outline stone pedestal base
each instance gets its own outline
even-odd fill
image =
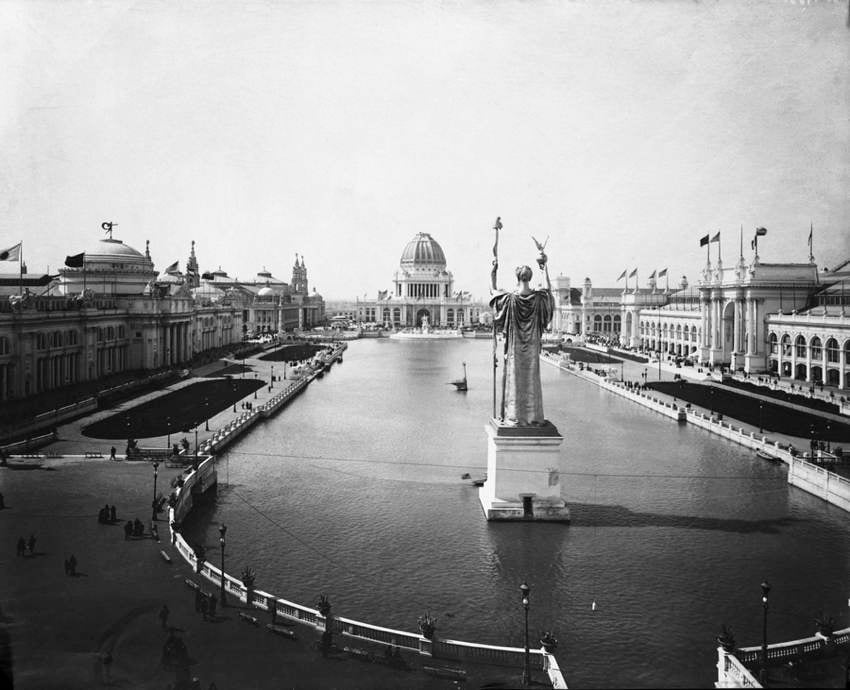
[[[488,461],[487,480],[479,490],[479,499],[487,520],[513,520],[570,522],[570,512],[561,496],[560,463],[560,447],[564,439],[550,422],[540,427],[513,427],[504,425],[494,419],[485,428],[488,438]]]

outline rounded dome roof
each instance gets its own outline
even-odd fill
[[[270,296],[274,295],[274,291],[269,286],[262,288],[258,291],[257,296],[262,297]]]
[[[427,233],[420,232],[416,234],[406,246],[403,251],[400,262],[402,266],[414,266],[445,267],[446,263],[444,252],[438,243]]]
[[[108,261],[112,262],[115,261],[127,263],[148,263],[149,259],[144,254],[116,239],[105,238],[99,240],[96,244],[85,251],[86,262]]]

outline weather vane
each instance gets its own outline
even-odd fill
[[[113,239],[112,237],[113,227],[118,225],[118,223],[110,222],[112,221],[102,222],[102,228],[109,236],[109,240]]]

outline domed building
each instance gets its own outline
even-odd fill
[[[81,294],[85,288],[102,295],[141,295],[149,283],[157,279],[157,274],[147,246],[144,254],[119,240],[110,237],[101,239],[84,252],[81,266],[59,268],[61,279],[61,291],[67,295]]]
[[[428,232],[418,232],[406,245],[402,252],[398,269],[393,275],[393,289],[379,292],[376,300],[357,300],[357,319],[364,324],[374,323],[386,328],[421,327],[425,319],[430,327],[454,328],[477,323],[482,304],[473,303],[469,293],[453,291],[453,274],[448,269],[445,254],[441,246]]]

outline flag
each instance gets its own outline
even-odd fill
[[[85,252],[76,255],[72,255],[66,256],[65,262],[65,266],[75,268],[79,268],[84,266],[84,258]]]
[[[503,226],[499,217],[498,216],[494,224],[493,229],[497,230],[502,229]]]
[[[756,236],[763,236],[767,234],[767,229],[762,227],[756,229]]]
[[[814,224],[810,225],[810,232],[808,238],[808,245],[811,253],[812,248],[813,236],[813,225]]]
[[[751,249],[755,250],[756,244],[756,240],[754,239],[752,240],[751,241]]]
[[[20,261],[21,242],[15,245],[4,250],[0,251],[0,261]]]
[[[700,245],[701,247],[707,245],[709,242],[709,235],[706,235],[700,239]]]
[[[720,231],[718,231],[711,239],[710,241],[713,243],[714,242],[719,242],[720,240]]]
[[[625,269],[618,278],[616,282],[618,282],[623,279],[627,275],[628,269]]]
[[[658,272],[657,276],[658,278],[665,277],[667,274],[667,268],[664,269]]]
[[[178,272],[178,266],[179,262],[176,261],[169,266],[163,271],[168,274]]]
[[[654,269],[653,272],[649,275],[648,279],[650,280],[654,279],[656,275],[656,271]]]
[[[630,278],[635,276],[637,273],[638,269],[636,267],[629,275],[628,277]]]

